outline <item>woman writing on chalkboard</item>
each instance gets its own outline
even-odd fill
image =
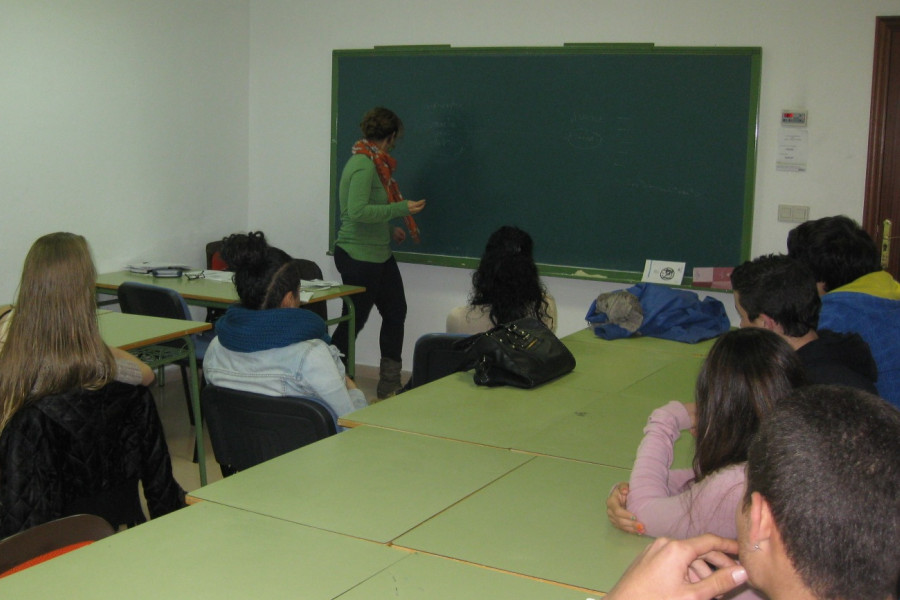
[[[407,306],[401,274],[391,250],[391,241],[402,243],[407,233],[390,222],[396,218],[404,218],[411,237],[418,242],[418,231],[411,216],[424,210],[426,200],[408,201],[403,198],[393,177],[397,162],[390,154],[403,132],[403,125],[398,116],[387,108],[375,107],[365,114],[360,125],[363,137],[353,145],[352,155],[344,167],[339,184],[340,224],[334,254],[335,264],[345,285],[365,286],[367,292],[353,296],[356,312],[356,333],[362,330],[374,305],[382,317],[380,336],[381,361],[377,395],[380,400],[394,395],[401,387],[402,347]],[[340,323],[333,336],[333,343],[346,357],[348,346],[347,321]]]

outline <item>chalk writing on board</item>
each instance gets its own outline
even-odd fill
[[[657,185],[645,180],[640,180],[629,183],[627,187],[653,192],[660,192],[666,194],[672,194],[685,197],[690,197],[696,195],[695,191],[689,188],[685,188],[674,186]]]
[[[579,114],[577,113],[572,115],[569,121],[569,129],[565,136],[565,140],[571,147],[582,150],[590,150],[600,147],[604,141],[604,137],[602,133],[604,120],[601,116],[589,114]]]
[[[433,153],[434,161],[447,163],[455,160],[467,152],[468,144],[467,131],[463,124],[464,120],[461,116],[462,105],[450,102],[452,103],[433,103],[426,106],[431,115],[431,121],[428,126],[430,134],[428,141],[429,148]]]
[[[613,162],[614,167],[622,168],[631,166],[632,154],[631,148],[635,146],[634,118],[626,116],[620,116],[615,119],[613,130],[611,145],[614,147]]]

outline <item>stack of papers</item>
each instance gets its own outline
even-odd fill
[[[311,290],[313,291],[331,288],[341,285],[340,282],[327,280],[315,279],[317,280],[301,280],[301,290]]]
[[[204,270],[203,273],[206,279],[215,281],[220,282],[232,282],[234,274],[232,271],[210,270]]]
[[[127,270],[133,273],[142,274],[148,274],[153,271],[170,270],[174,270],[185,271],[190,270],[189,266],[171,263],[155,262],[143,262],[131,264],[126,266]]]
[[[314,280],[301,280],[301,287],[299,295],[299,298],[302,303],[308,303],[316,291],[327,289],[341,285],[339,281],[323,280],[318,279]]]

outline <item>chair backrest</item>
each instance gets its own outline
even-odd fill
[[[454,345],[459,341],[469,336],[462,334],[436,333],[429,333],[421,336],[416,342],[413,357],[413,363],[410,388],[418,387],[457,371],[465,356],[465,351],[454,349]]]
[[[222,467],[223,475],[243,470],[336,433],[335,421],[330,411],[322,403],[303,397],[275,397],[208,384],[201,393],[202,411],[207,423],[211,443],[217,460]]]
[[[9,570],[23,567],[30,561],[34,564],[53,557],[65,550],[70,550],[85,543],[99,540],[116,533],[111,525],[100,516],[85,514],[78,514],[47,522],[10,536],[0,541],[0,576],[6,575]]]
[[[168,288],[137,282],[124,282],[118,287],[117,296],[122,312],[126,313],[185,320],[192,320],[192,316],[184,299],[178,292]]]
[[[227,270],[220,267],[225,264],[221,257],[221,249],[223,244],[222,240],[208,242],[205,247],[206,259],[206,268],[212,270]]]

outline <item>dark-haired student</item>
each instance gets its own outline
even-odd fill
[[[857,333],[839,333],[824,329],[817,329],[821,304],[814,275],[803,263],[787,256],[770,254],[745,262],[734,269],[731,276],[735,307],[741,318],[740,327],[759,327],[773,331],[784,339],[796,350],[804,365],[809,383],[849,385],[876,394],[877,366],[867,343]]]
[[[788,254],[806,264],[812,271],[818,283],[822,300],[819,327],[839,332],[857,332],[868,344],[878,368],[877,390],[881,396],[900,409],[900,284],[887,272],[881,269],[878,249],[868,233],[847,216],[833,216],[803,223],[789,232],[787,242]]]
[[[446,332],[472,335],[486,331],[497,325],[525,317],[534,317],[540,320],[554,333],[557,328],[557,307],[554,299],[547,291],[540,277],[533,256],[533,240],[527,232],[515,226],[502,226],[489,237],[479,264],[472,276],[472,291],[467,305],[454,308],[446,319]]]
[[[786,342],[773,332],[755,328],[729,331],[717,340],[703,365],[696,385],[696,404],[673,401],[652,412],[644,431],[645,435],[638,449],[629,484],[617,484],[607,499],[607,514],[612,524],[626,532],[683,538],[709,532],[726,537],[736,537],[734,514],[743,494],[748,448],[761,423],[770,416],[773,407],[795,388],[806,383],[802,365],[796,354]],[[675,442],[686,429],[696,432],[694,469],[671,469]],[[759,598],[752,590],[744,590],[737,598]]]
[[[230,307],[215,325],[217,335],[207,350],[204,359],[204,375],[210,383],[224,387],[275,396],[298,395],[318,400],[330,410],[335,419],[367,405],[364,394],[346,374],[337,349],[331,345],[325,321],[312,311],[300,309],[299,292],[303,265],[281,250],[268,245],[262,231],[248,234],[235,234],[226,238],[222,247],[222,257],[235,272],[233,278],[241,302]]]
[[[900,570],[900,441],[900,411],[872,394],[841,386],[807,386],[778,403],[750,448],[744,497],[736,517],[738,528],[738,542],[709,534],[685,540],[657,539],[639,556],[607,596],[607,600],[705,600],[725,594],[747,581],[771,600],[896,600]],[[739,562],[728,556],[738,554]]]

